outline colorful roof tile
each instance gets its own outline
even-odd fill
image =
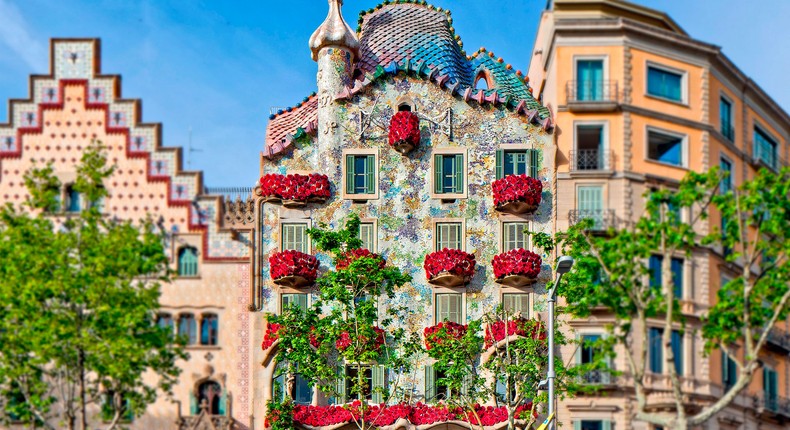
[[[271,116],[266,133],[266,143],[262,154],[266,157],[271,157],[281,152],[285,149],[290,146],[293,140],[307,134],[314,134],[317,129],[317,97],[314,93],[299,104],[292,108],[288,108]]]

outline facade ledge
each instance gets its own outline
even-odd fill
[[[613,112],[618,110],[620,106],[620,103],[616,101],[602,101],[598,102],[590,101],[577,101],[573,102],[568,102],[566,105],[557,107],[559,111],[566,111],[583,113],[588,112]]]
[[[586,403],[574,403],[568,402],[564,405],[572,412],[609,412],[614,413],[619,411],[622,409],[616,405],[604,405],[600,404],[596,401],[591,401]]]
[[[558,179],[576,179],[599,178],[610,178],[615,175],[613,170],[578,170],[569,172],[565,173],[558,173]]]

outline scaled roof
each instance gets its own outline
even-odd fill
[[[430,5],[421,0],[387,0],[382,4],[360,13],[357,31],[360,44],[360,56],[355,65],[355,82],[336,95],[336,99],[349,99],[377,80],[389,75],[406,72],[431,81],[468,102],[502,104],[548,129],[552,127],[549,110],[534,99],[525,77],[492,53],[482,48],[470,57],[463,52],[461,39],[455,33],[449,11]],[[270,116],[263,155],[271,158],[289,146],[294,139],[306,133],[314,133],[317,123],[317,104],[314,96],[298,105]],[[486,90],[474,89],[476,79],[481,72],[488,75],[492,86]]]

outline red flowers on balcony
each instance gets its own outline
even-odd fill
[[[314,173],[309,175],[291,174],[286,175],[278,174],[267,174],[260,178],[260,188],[261,194],[264,198],[264,201],[281,202],[287,207],[300,207],[310,202],[323,203],[331,196],[329,178],[325,175]]]
[[[424,329],[425,344],[426,350],[429,351],[435,347],[451,339],[459,340],[467,333],[467,325],[462,325],[454,322],[446,321]]]
[[[538,254],[521,248],[517,248],[495,256],[492,261],[494,275],[497,283],[515,287],[521,287],[532,284],[536,281],[541,269],[542,259]]]
[[[401,111],[392,116],[388,137],[389,145],[398,152],[402,154],[406,154],[419,146],[420,138],[419,118],[413,112],[407,111]]]
[[[369,342],[364,335],[360,336],[360,342],[365,350],[372,350],[377,351],[381,349],[385,342],[385,334],[384,330],[378,327],[371,327],[375,333],[371,345],[365,345]],[[348,331],[344,331],[335,342],[335,345],[338,350],[342,352],[346,350],[354,344],[354,340]]]
[[[263,341],[261,346],[264,351],[270,348],[275,342],[278,338],[280,329],[282,328],[280,324],[275,323],[271,323],[266,325],[267,326]]]
[[[474,274],[476,262],[474,255],[460,250],[444,248],[440,251],[434,252],[427,255],[424,262],[424,267],[429,283],[440,286],[453,287],[467,284],[471,279]]]
[[[539,340],[544,340],[548,337],[546,329],[540,321],[523,318],[519,318],[506,321],[500,320],[487,326],[485,330],[485,337],[484,339],[485,347],[488,348],[510,336],[516,335],[524,337],[530,337]]]
[[[494,203],[497,211],[508,213],[517,214],[532,213],[537,209],[541,201],[542,187],[542,182],[525,174],[520,175],[509,175],[495,181],[492,186]]]
[[[348,268],[351,263],[362,258],[370,258],[376,260],[380,269],[386,265],[386,261],[379,255],[368,250],[359,248],[361,249],[354,249],[345,253],[336,259],[336,268],[339,270]]]
[[[279,285],[291,287],[302,287],[311,285],[316,281],[319,263],[315,256],[292,250],[285,250],[285,251],[274,253],[269,258],[271,276],[275,283]]]

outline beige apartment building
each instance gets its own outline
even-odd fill
[[[598,231],[620,226],[639,217],[644,212],[644,193],[652,189],[673,188],[688,171],[703,171],[717,165],[732,174],[723,187],[735,187],[762,167],[776,170],[787,162],[790,117],[778,104],[724,55],[720,47],[692,38],[665,13],[620,0],[556,0],[541,16],[528,75],[540,101],[552,110],[557,126],[554,136],[557,149],[556,159],[555,228],[559,232],[583,218],[593,218]],[[706,404],[721,396],[737,374],[720,351],[705,357],[701,338],[693,332],[702,316],[715,300],[718,287],[738,270],[725,260],[721,249],[698,249],[691,258],[674,258],[672,266],[682,284],[682,312],[688,317],[690,329],[675,338],[681,352],[683,388],[693,404]],[[778,429],[790,426],[790,377],[788,328],[784,323],[773,331],[763,360],[763,368],[734,404],[706,424],[705,429]],[[610,384],[596,396],[583,396],[560,403],[560,420],[565,427],[580,430],[619,429],[653,429],[650,425],[632,420],[636,407],[627,374],[610,380]],[[663,374],[660,362],[651,363],[649,407],[657,412],[670,406],[669,377]],[[578,336],[602,335],[608,316],[603,312],[586,321],[569,321]],[[701,230],[710,231],[721,223],[718,215],[713,213]],[[613,363],[614,368],[623,372],[627,367],[622,354]]]

